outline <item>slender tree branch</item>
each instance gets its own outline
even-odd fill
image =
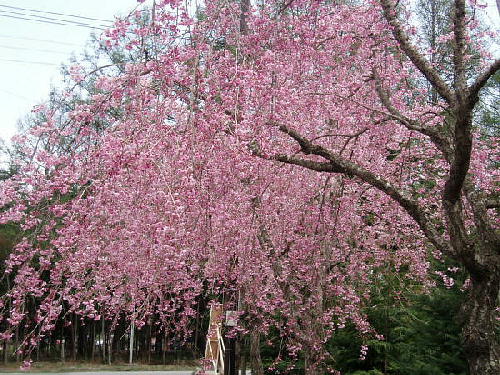
[[[452,153],[448,139],[444,136],[443,132],[436,128],[422,126],[419,122],[408,117],[402,114],[398,109],[393,106],[388,93],[383,87],[378,73],[374,71],[375,88],[382,104],[387,110],[390,113],[391,117],[398,121],[409,130],[416,131],[430,138],[434,144],[443,154],[446,160],[450,161]]]
[[[479,92],[484,86],[487,82],[496,72],[500,70],[500,59],[498,59],[490,65],[484,72],[477,77],[474,83],[470,86],[469,91],[469,102],[472,107],[477,101]]]
[[[432,66],[410,41],[397,18],[394,0],[381,0],[384,16],[387,21],[392,27],[392,32],[400,47],[406,55],[433,86],[441,97],[451,104],[455,102],[455,96],[451,89]]]
[[[339,137],[346,138],[350,139],[359,137],[360,136],[364,133],[369,130],[368,128],[364,128],[353,134],[333,134],[335,133],[330,134],[326,134],[319,136],[316,137],[312,139],[310,140],[313,141],[324,138],[333,137]]]
[[[278,14],[280,14],[284,12],[287,8],[291,6],[291,5],[294,1],[295,0],[290,0],[288,1],[282,5],[283,6],[279,9]]]

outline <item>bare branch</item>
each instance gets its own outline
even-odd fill
[[[284,12],[287,8],[291,6],[291,5],[294,1],[295,0],[290,0],[288,1],[282,5],[283,6],[279,9],[278,14],[280,14]]]
[[[466,47],[466,24],[465,0],[455,0],[453,12],[454,36],[453,50],[454,80],[455,92],[456,96],[461,96],[466,95],[467,90],[466,83],[466,76],[464,59]]]
[[[433,86],[441,97],[451,104],[455,102],[455,96],[451,89],[432,66],[410,41],[397,18],[396,13],[395,5],[393,0],[381,0],[384,16],[389,24],[392,26],[392,32],[400,47],[404,51],[406,55]]]
[[[398,121],[409,130],[417,131],[418,132],[429,137],[434,144],[443,154],[446,160],[451,161],[451,148],[448,140],[443,133],[434,127],[428,127],[422,126],[419,122],[404,115],[396,108],[393,106],[388,93],[383,87],[378,73],[374,71],[375,88],[382,104],[387,110],[393,119]]]
[[[327,162],[318,162],[310,160],[302,159],[282,154],[278,154],[271,158],[274,160],[289,164],[300,166],[305,168],[319,172],[340,173],[345,173],[342,169],[336,168],[331,163]]]
[[[500,59],[498,59],[490,65],[484,72],[477,77],[474,83],[470,86],[469,91],[469,102],[472,107],[477,101],[479,92],[484,86],[487,82],[496,72],[500,70]]]
[[[330,134],[326,134],[319,136],[316,137],[312,139],[310,140],[313,141],[324,138],[333,137],[337,137],[346,138],[350,139],[357,138],[370,129],[368,128],[364,128],[353,134],[338,134],[334,133]]]

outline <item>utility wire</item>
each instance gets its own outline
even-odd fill
[[[14,46],[2,45],[0,43],[0,48],[10,49],[15,50],[23,50],[37,52],[51,53],[64,54],[66,55],[70,53],[70,52],[59,51],[55,50],[42,49],[34,48],[18,47]]]
[[[66,26],[66,24],[55,22],[40,20],[32,19],[21,17],[10,15],[0,14],[0,17],[3,17],[16,19],[30,21],[34,21],[44,23],[54,24],[59,25]]]
[[[41,39],[25,37],[20,37],[11,35],[1,34],[0,33],[0,38],[7,39],[23,40],[41,42],[70,46],[81,47],[81,45],[80,44],[58,41],[45,39]]]
[[[47,62],[33,61],[24,60],[12,59],[4,59],[0,58],[0,61],[7,62],[21,63],[32,64],[40,65],[53,66],[59,66],[59,64],[51,63]]]
[[[94,29],[104,30],[106,28],[100,27],[105,25],[98,25],[94,26],[89,24],[81,23],[82,22],[54,18],[44,17],[40,20],[40,16],[10,11],[6,11],[0,10],[0,13],[10,13],[8,14],[0,14],[0,16],[4,17],[37,22],[53,24],[64,26],[77,26],[89,28]],[[31,18],[25,18],[27,17],[33,17]]]
[[[9,90],[7,90],[0,88],[0,92],[2,92],[11,96],[15,96],[26,101],[32,102],[33,100],[26,97],[27,96],[20,95],[16,93]]]
[[[24,11],[49,14],[61,16],[78,18],[88,20],[95,21],[104,22],[112,24],[114,22],[113,20],[105,19],[100,19],[89,17],[79,15],[69,14],[47,11],[43,11],[35,9],[30,9],[12,6],[8,5],[0,4],[0,7]],[[106,26],[107,27],[110,25]]]

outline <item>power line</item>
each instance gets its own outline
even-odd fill
[[[33,100],[26,97],[27,96],[20,95],[16,93],[9,90],[7,90],[0,88],[0,92],[3,92],[11,96],[15,96],[21,99],[32,102]]]
[[[24,60],[12,59],[4,59],[0,58],[0,61],[9,62],[19,63],[34,64],[38,65],[55,66],[59,66],[59,64],[51,63],[47,62],[33,61]]]
[[[10,49],[17,50],[23,50],[36,52],[55,53],[59,54],[63,54],[67,55],[69,52],[60,51],[43,49],[34,48],[18,47],[14,46],[2,45],[0,43],[0,48]]]
[[[24,37],[20,37],[11,35],[1,34],[0,33],[0,38],[8,39],[23,40],[41,42],[56,44],[71,46],[81,47],[81,45],[74,43],[70,43],[66,42],[58,41],[43,39]]]
[[[54,24],[59,25],[66,26],[66,24],[55,22],[40,20],[26,18],[15,16],[10,15],[0,14],[0,17],[3,17],[16,19],[30,21],[34,21],[43,23]]]
[[[96,26],[75,21],[47,17],[43,17],[40,20],[40,16],[10,11],[6,11],[0,10],[0,13],[11,13],[9,14],[0,14],[1,17],[4,17],[30,21],[52,24],[63,26],[77,26],[101,30],[105,30],[105,28],[99,27],[104,25],[98,25]],[[33,17],[31,18],[25,18],[27,17]]]
[[[111,23],[111,24],[115,21],[111,20],[105,19],[100,19],[89,17],[79,15],[69,14],[47,11],[43,11],[36,9],[30,9],[0,4],[0,7],[19,10],[32,12],[49,14],[61,16],[78,18],[87,20],[103,22]],[[109,28],[109,25],[105,26]]]

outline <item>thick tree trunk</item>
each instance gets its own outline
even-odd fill
[[[321,375],[327,373],[322,366],[322,362],[318,359],[317,355],[318,353],[312,349],[308,348],[304,350],[305,363],[304,364],[305,375]]]
[[[500,272],[492,272],[480,278],[472,279],[472,285],[470,295],[464,305],[464,312],[467,320],[463,329],[463,345],[466,357],[468,362],[471,375],[495,375],[500,374],[500,344],[498,339],[495,334],[498,323],[495,316],[497,303],[499,297],[500,285]]]
[[[260,354],[260,333],[253,329],[250,333],[250,363],[251,367],[252,375],[264,375],[264,371]]]

